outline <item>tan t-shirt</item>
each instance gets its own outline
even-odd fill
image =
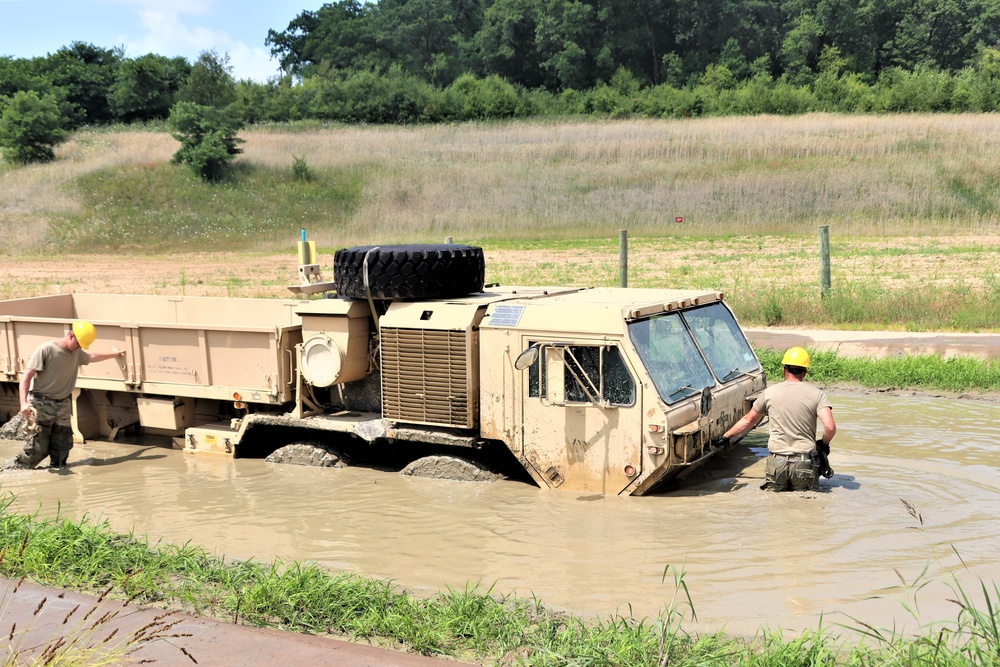
[[[790,382],[786,381],[766,388],[753,404],[753,409],[762,414],[769,416],[770,432],[768,446],[770,453],[783,454],[809,453],[815,446],[818,414],[822,408],[832,407],[824,391],[814,385],[803,382]]]
[[[55,400],[59,400],[69,397],[75,385],[79,366],[89,364],[90,356],[86,351],[79,349],[71,352],[63,348],[54,340],[37,347],[29,360],[27,368],[34,369],[36,373],[32,380],[31,391]]]

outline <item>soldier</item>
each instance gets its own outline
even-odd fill
[[[102,353],[87,353],[88,349],[96,338],[95,327],[89,322],[77,320],[63,337],[40,345],[31,356],[19,387],[21,412],[29,424],[34,423],[25,442],[24,451],[15,458],[14,465],[21,468],[33,468],[48,455],[50,459],[50,468],[65,468],[73,442],[71,422],[71,395],[76,383],[79,366],[114,358],[125,354],[124,350]]]
[[[831,405],[824,391],[814,385],[803,382],[810,365],[810,358],[806,350],[800,347],[792,347],[786,351],[782,359],[784,382],[769,386],[754,403],[750,411],[723,435],[724,442],[740,438],[759,424],[765,414],[769,416],[770,432],[768,444],[769,453],[765,468],[766,483],[760,488],[772,491],[802,490],[817,490],[819,486],[819,474],[829,478],[833,473],[825,457],[836,431]],[[822,425],[822,439],[816,439],[817,418]]]

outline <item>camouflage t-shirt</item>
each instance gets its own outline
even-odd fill
[[[51,341],[38,347],[30,357],[27,368],[36,370],[36,374],[32,381],[31,391],[55,400],[59,400],[69,397],[76,383],[79,366],[89,364],[90,355],[82,349],[71,352],[60,346],[57,341]]]

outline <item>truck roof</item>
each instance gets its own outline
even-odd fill
[[[590,288],[582,289],[533,287],[529,288],[509,288],[505,296],[494,300],[489,307],[482,323],[482,327],[608,333],[621,331],[623,320],[640,318],[722,300],[722,292],[712,291],[642,288]]]

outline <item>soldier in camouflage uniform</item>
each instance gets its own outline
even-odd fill
[[[69,452],[73,445],[73,436],[71,424],[71,395],[76,383],[79,366],[124,355],[124,351],[88,354],[87,350],[96,337],[95,329],[90,322],[76,321],[63,338],[45,343],[34,350],[19,386],[21,412],[28,422],[28,436],[22,453],[15,458],[15,466],[23,468],[33,468],[48,455],[52,469],[66,467]]]

